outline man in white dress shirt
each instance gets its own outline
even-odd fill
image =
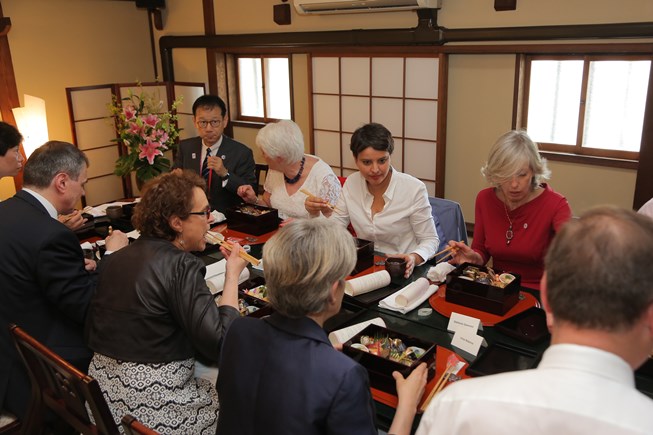
[[[553,241],[546,258],[541,297],[552,335],[551,347],[546,350],[537,369],[502,374],[457,382],[444,390],[431,404],[422,419],[416,435],[433,434],[627,434],[653,433],[653,400],[636,390],[633,371],[648,358],[653,348],[653,220],[634,212],[600,207],[565,225]]]

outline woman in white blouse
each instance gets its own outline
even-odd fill
[[[344,225],[351,223],[358,237],[364,239],[374,241],[376,250],[393,257],[403,257],[406,261],[405,277],[409,277],[414,268],[430,258],[436,252],[439,242],[431,212],[427,191],[424,183],[412,176],[395,170],[391,165],[391,157],[394,147],[394,141],[390,132],[382,124],[370,123],[358,128],[352,136],[350,147],[359,171],[349,176],[335,208],[330,207],[330,201],[318,194],[307,199],[304,206],[311,216],[322,214],[337,220]]]
[[[309,216],[304,204],[307,196],[304,192],[308,192],[325,199],[330,203],[335,203],[339,198],[341,191],[340,183],[330,166],[316,156],[304,154],[304,142],[302,133],[297,124],[290,120],[282,120],[275,123],[268,124],[259,131],[256,138],[256,143],[269,167],[269,171],[264,186],[265,191],[261,201],[250,185],[241,186],[238,190],[238,194],[245,202],[264,205],[278,209],[280,218],[304,218]]]

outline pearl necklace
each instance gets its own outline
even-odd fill
[[[284,179],[287,184],[292,184],[290,185],[297,183],[301,177],[303,173],[305,161],[305,156],[303,156],[301,161],[299,170],[297,174],[292,178],[288,178],[284,173]]]

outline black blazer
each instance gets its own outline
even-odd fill
[[[269,435],[296,434],[308,435],[329,434],[372,435],[377,433],[374,420],[375,414],[366,370],[352,359],[333,348],[322,328],[310,318],[291,319],[276,313],[262,320],[245,317],[238,318],[231,324],[223,343],[217,387],[220,400],[220,408],[217,435],[246,435],[265,434]]]
[[[55,352],[85,372],[92,354],[83,341],[83,325],[87,309],[95,288],[96,275],[85,271],[83,254],[78,240],[73,232],[57,220],[52,218],[40,202],[33,195],[21,190],[15,196],[0,203],[0,402],[20,417],[24,416],[30,389],[30,384],[19,356],[10,339],[7,324],[15,323]]]
[[[230,173],[226,185],[222,187],[223,181],[214,171],[211,181],[211,186],[208,187],[210,204],[212,208],[223,213],[227,209],[239,204],[243,201],[237,194],[238,187],[242,185],[252,185],[256,191],[257,185],[255,177],[255,163],[252,151],[249,147],[222,134],[222,141],[218,153],[222,157],[224,165]],[[193,137],[180,142],[173,168],[191,169],[201,175],[201,169],[202,141],[200,137]]]

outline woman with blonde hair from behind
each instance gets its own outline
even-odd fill
[[[241,318],[234,321],[225,338],[220,365],[218,388],[221,406],[217,433],[245,435],[318,434],[376,434],[375,413],[366,370],[351,358],[334,349],[323,330],[324,322],[339,312],[344,292],[345,278],[352,270],[356,261],[356,249],[353,239],[344,227],[325,219],[301,219],[286,225],[264,245],[266,283],[270,302],[276,312],[265,319]],[[399,402],[390,433],[409,434],[418,403],[426,382],[426,364],[420,364],[406,380],[397,372],[392,373],[397,385]]]

